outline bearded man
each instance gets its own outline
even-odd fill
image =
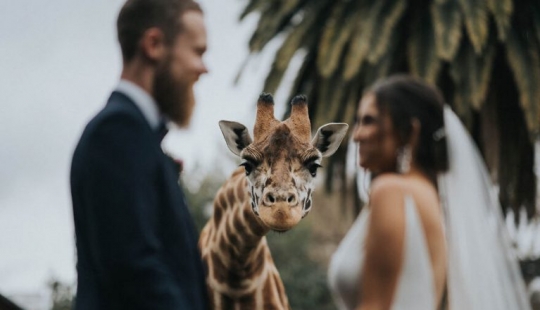
[[[207,309],[207,303],[204,271],[197,246],[198,236],[187,208],[184,195],[178,184],[178,171],[174,163],[162,152],[161,143],[168,120],[184,128],[189,124],[194,106],[193,85],[206,70],[202,57],[206,49],[206,32],[200,6],[191,0],[128,0],[121,9],[117,22],[118,37],[122,53],[123,67],[120,82],[104,107],[87,125],[73,155],[71,171],[71,188],[76,239],[78,283],[75,310],[136,309]]]

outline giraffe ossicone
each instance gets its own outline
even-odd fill
[[[322,159],[335,153],[347,132],[348,125],[343,123],[331,123],[320,127],[312,139],[306,96],[299,95],[292,100],[290,117],[284,121],[277,121],[274,116],[274,103],[271,95],[263,93],[259,96],[253,140],[245,126],[237,122],[227,121],[220,121],[219,125],[230,151],[242,159],[241,167],[235,171],[218,192],[214,202],[214,213],[202,232],[199,244],[203,258],[208,268],[208,284],[214,309],[236,309],[288,309],[288,301],[279,275],[274,265],[264,236],[271,230],[283,232],[292,228],[311,211],[315,178]]]

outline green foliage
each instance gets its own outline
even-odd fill
[[[291,305],[291,309],[298,310],[309,310],[313,309],[324,310],[336,309],[327,285],[326,270],[309,258],[309,249],[315,245],[311,241],[311,228],[308,222],[303,221],[296,227],[284,234],[276,233],[270,233],[267,237],[274,261],[282,279]]]
[[[218,190],[225,181],[225,176],[222,174],[207,173],[202,179],[198,186],[194,187],[184,186],[185,182],[193,178],[189,175],[182,176],[181,182],[191,215],[199,232],[200,232],[208,220],[212,210],[212,206],[214,198]],[[193,175],[195,172],[191,172]]]

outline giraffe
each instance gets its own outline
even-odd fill
[[[273,261],[265,236],[270,230],[284,232],[292,228],[307,215],[312,206],[313,181],[322,158],[333,154],[338,148],[348,129],[348,124],[332,123],[320,127],[312,141],[306,96],[297,96],[292,100],[291,115],[286,121],[280,122],[274,118],[274,102],[271,95],[263,93],[258,100],[253,142],[247,128],[240,123],[228,121],[220,121],[220,127],[230,151],[242,159],[241,165],[222,186],[215,197],[213,214],[201,232],[199,245],[203,259],[208,271],[207,281],[210,303],[213,309],[255,310],[260,309],[290,309],[283,284]]]

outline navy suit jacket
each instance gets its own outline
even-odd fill
[[[71,170],[71,188],[78,260],[77,264],[78,280],[76,310],[141,309],[207,309],[207,296],[203,266],[197,246],[197,233],[187,208],[184,195],[178,184],[178,171],[171,159],[164,154],[160,146],[161,136],[152,129],[134,102],[122,93],[113,92],[106,105],[87,125],[74,153]]]

